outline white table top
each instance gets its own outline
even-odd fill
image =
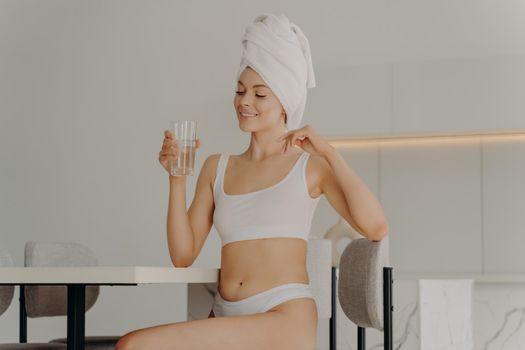
[[[0,267],[0,284],[99,284],[103,285],[122,284],[174,283],[210,283],[218,281],[219,268],[211,268],[189,267],[185,268],[169,267],[123,266],[93,266],[91,267]]]

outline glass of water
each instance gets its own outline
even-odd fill
[[[174,136],[177,147],[177,156],[174,162],[172,159],[170,170],[170,174],[173,176],[180,176],[193,175],[195,161],[196,139],[196,121],[185,120],[170,121],[170,129]]]

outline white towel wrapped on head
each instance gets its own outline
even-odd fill
[[[287,125],[289,130],[299,128],[305,108],[307,95],[307,88],[311,88],[316,86],[308,39],[297,25],[289,21],[285,15],[264,14],[256,17],[253,22],[246,29],[242,39],[242,55],[237,77],[238,81],[243,70],[248,66],[257,72],[279,99],[287,115]]]

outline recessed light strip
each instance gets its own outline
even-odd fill
[[[384,144],[401,144],[424,143],[457,143],[487,141],[525,141],[525,130],[510,130],[508,131],[487,132],[467,133],[443,133],[439,134],[435,133],[419,134],[378,135],[362,136],[358,136],[345,138],[337,137],[326,137],[327,141],[336,148],[340,148],[360,146],[375,145],[379,143]]]

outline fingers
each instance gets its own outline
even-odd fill
[[[171,138],[170,137],[168,133],[170,131],[166,130],[165,133],[166,137],[164,138],[163,142],[159,156],[163,157],[168,156],[172,156],[177,155],[178,149],[178,144]],[[200,139],[196,139],[196,143],[195,147],[198,148],[202,145],[201,144]]]
[[[289,134],[286,139],[286,140],[283,153],[287,153],[286,152],[297,144],[301,144],[302,141],[306,138],[306,134],[304,132],[300,133],[291,131],[293,132],[289,132],[286,134]]]
[[[292,131],[289,131],[287,132],[279,137],[278,137],[276,141],[281,141],[285,139]]]
[[[286,145],[287,145],[286,151],[290,150],[294,145],[295,140],[297,136],[296,137],[296,133],[293,132],[288,136]]]
[[[164,130],[164,138],[161,149],[159,152],[159,161],[165,168],[165,169],[169,171],[169,167],[178,157],[178,144],[173,134],[170,130]],[[195,141],[195,148],[199,148],[201,145],[200,139],[197,138]]]
[[[165,133],[165,137],[162,145],[161,150],[159,153],[159,160],[162,162],[166,157],[170,157],[175,158],[177,155],[178,150],[178,146],[174,139],[173,140],[173,135],[169,130],[165,130],[164,135]]]
[[[159,156],[176,156],[178,152],[176,147],[169,148],[165,148],[163,147],[159,152]]]
[[[294,134],[291,138],[290,142],[291,146],[295,146],[297,144],[297,140],[302,140],[306,137],[305,136],[304,134]]]
[[[170,130],[165,130],[164,133],[164,137],[163,146],[167,144],[176,144],[176,140],[173,134]]]
[[[176,150],[178,149],[178,145],[173,141],[168,139],[165,139],[162,145],[162,150],[169,150],[171,149]]]
[[[304,138],[304,134],[310,130],[311,129],[310,125],[307,124],[301,128],[288,131],[282,135],[278,137],[276,141],[281,141],[293,134],[301,133],[303,136]]]
[[[289,140],[288,138],[289,136],[293,131],[289,131],[280,136],[275,140],[278,142],[280,142],[286,139],[286,142],[284,143],[282,153],[286,153],[288,148]]]
[[[292,147],[290,140],[292,139],[290,138],[286,139],[284,154],[285,153],[291,148],[291,145]]]
[[[291,132],[289,132],[279,138],[278,141],[280,138],[281,142],[282,140],[286,140],[285,145],[284,143],[284,148],[283,153],[286,153],[290,147],[290,139],[291,139],[290,135],[287,135]]]

